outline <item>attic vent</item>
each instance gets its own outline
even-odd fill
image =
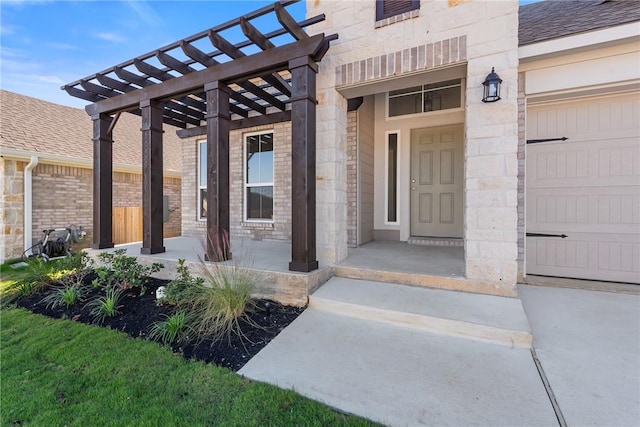
[[[406,12],[420,8],[420,0],[376,0],[376,21],[381,20],[387,18]]]

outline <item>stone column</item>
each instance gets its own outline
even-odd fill
[[[112,134],[108,131],[113,119],[107,114],[103,114],[92,115],[93,127],[93,239],[92,249],[102,249],[114,247],[112,236],[112,149],[113,145]]]
[[[161,103],[151,100],[147,100],[140,103],[140,108],[142,112],[142,152],[143,174],[142,178],[143,192],[143,244],[141,250],[141,254],[152,254],[165,252],[163,241],[163,158],[162,124],[163,108]]]
[[[318,262],[316,258],[316,110],[316,81],[317,65],[307,56],[289,61],[289,66],[292,76],[292,92],[291,96],[292,110],[292,148],[291,167],[292,193],[291,197],[292,223],[292,260],[289,264],[289,270],[307,272],[318,269]]]
[[[317,235],[317,248],[319,260],[331,264],[338,262],[346,258],[347,252],[347,101],[335,88],[335,70],[336,62],[335,57],[327,55],[319,65],[317,88],[318,105],[317,110],[317,144],[316,157],[317,171],[316,175],[317,187],[317,227],[320,231]]]
[[[490,289],[495,294],[516,296],[517,263],[518,249],[517,243],[518,213],[518,102],[517,5],[509,5],[509,11],[492,4],[487,13],[494,13],[507,30],[506,35],[483,33],[477,37],[467,37],[469,57],[467,67],[466,116],[465,120],[466,134],[465,161],[465,271],[468,279]],[[493,67],[502,79],[501,100],[491,103],[482,103],[483,89],[482,83]]]
[[[205,85],[207,108],[206,120],[207,126],[207,243],[205,259],[211,261],[223,261],[231,259],[230,242],[229,150],[230,107],[229,102],[229,90],[225,84],[218,81],[214,81]]]

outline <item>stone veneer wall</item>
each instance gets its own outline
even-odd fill
[[[2,211],[0,219],[0,264],[8,259],[16,257],[22,254],[24,243],[24,217],[23,213],[24,201],[23,186],[24,188],[24,178],[23,174],[25,163],[20,161],[13,160],[9,160],[2,158],[0,161],[0,186],[2,189],[0,196],[0,204],[2,207]]]
[[[345,258],[347,245],[347,212],[346,99],[337,91],[442,68],[451,64],[466,64],[465,130],[466,134],[465,167],[465,271],[468,279],[494,286],[499,293],[515,293],[517,270],[518,103],[517,99],[518,55],[517,51],[518,1],[421,2],[421,8],[416,17],[376,28],[375,17],[375,2],[307,0],[307,17],[324,13],[327,20],[311,27],[312,33],[339,34],[339,40],[335,41],[320,64],[317,85],[318,110],[317,119],[318,230],[318,258],[330,264]],[[493,66],[502,79],[502,101],[491,104],[482,103],[482,83]],[[487,30],[487,22],[491,23],[491,30]]]
[[[257,240],[268,240],[291,241],[291,126],[289,122],[230,131],[230,232],[232,237],[242,237]],[[244,221],[244,154],[243,143],[245,133],[261,131],[272,131],[274,136],[274,218],[273,223],[250,222]],[[204,237],[206,232],[206,220],[198,220],[197,201],[197,177],[198,145],[205,137],[186,139],[182,146],[183,165],[182,198],[182,231],[184,236]]]

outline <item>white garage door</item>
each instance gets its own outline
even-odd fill
[[[634,283],[640,283],[640,93],[585,99],[541,105],[529,105],[527,112],[527,140],[568,136],[566,142],[528,143],[526,155],[526,233],[559,235],[566,234],[566,238],[547,236],[526,237],[526,264],[527,274]]]

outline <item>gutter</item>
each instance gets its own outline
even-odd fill
[[[24,249],[26,253],[33,245],[32,240],[32,194],[33,196],[32,187],[32,172],[39,162],[39,158],[36,156],[31,156],[30,161],[26,166],[24,170],[24,244]]]
[[[88,159],[72,158],[60,155],[8,148],[2,147],[0,157],[8,159],[25,161],[36,156],[40,164],[52,164],[64,166],[77,167],[89,169],[93,169],[93,161]],[[127,173],[142,174],[142,167],[123,163],[113,163],[113,172],[122,172]],[[162,172],[164,177],[181,178],[181,171],[166,169]]]

